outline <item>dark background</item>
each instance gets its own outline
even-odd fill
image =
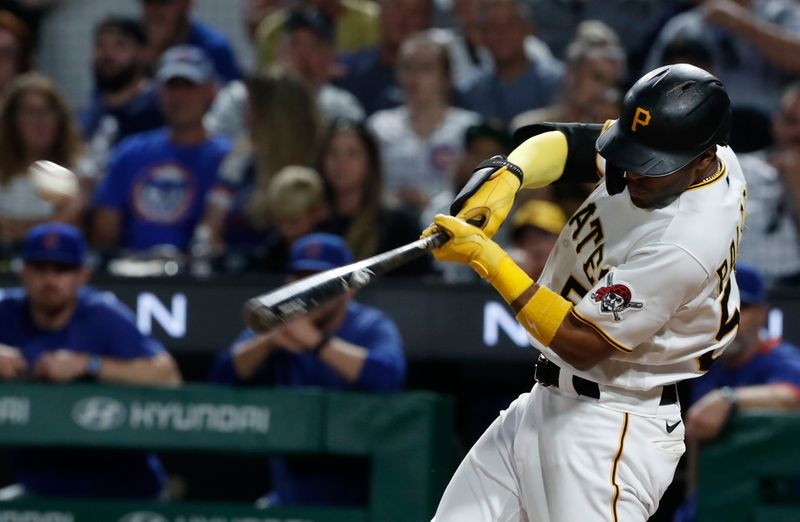
[[[533,366],[537,353],[533,348],[517,346],[501,327],[496,346],[487,346],[484,342],[487,302],[496,313],[501,305],[492,289],[483,284],[455,286],[417,280],[381,280],[362,290],[358,300],[383,308],[398,324],[404,337],[408,363],[407,389],[430,390],[454,397],[456,406],[454,434],[459,460],[504,407],[533,386]],[[260,277],[231,279],[216,277],[204,281],[177,277],[152,279],[122,279],[96,278],[92,285],[112,291],[135,311],[140,295],[151,292],[169,311],[174,294],[184,294],[187,302],[186,336],[174,340],[153,320],[153,335],[163,342],[177,360],[186,381],[205,382],[217,353],[226,348],[242,329],[241,306],[248,298],[281,285],[281,279]],[[172,452],[161,456],[174,481],[174,493],[187,499],[253,501],[269,489],[266,464],[263,460],[228,454],[203,454]],[[800,339],[800,324],[780,318],[800,316],[800,292],[784,291],[771,296],[776,310],[772,329],[784,328],[786,337],[796,343]],[[672,485],[663,498],[658,514],[651,520],[662,521],[671,520],[673,511],[681,501],[686,483],[682,460]],[[0,467],[0,486],[12,483],[8,465]],[[0,289],[18,284],[13,276],[1,276]],[[678,386],[681,397],[688,397],[687,384]]]

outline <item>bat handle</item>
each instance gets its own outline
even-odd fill
[[[445,232],[440,230],[433,235],[427,238],[428,242],[426,246],[426,250],[429,250],[441,247],[450,240],[450,236]]]
[[[428,242],[426,246],[428,251],[442,246],[450,240],[450,235],[441,230],[435,234],[428,237]],[[472,225],[481,228],[485,221],[485,216],[478,216],[468,220],[467,222]]]

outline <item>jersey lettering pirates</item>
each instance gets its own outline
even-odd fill
[[[592,327],[619,351],[587,372],[576,371],[551,350],[531,337],[532,343],[551,360],[575,374],[603,385],[631,390],[646,390],[702,375],[735,337],[739,316],[739,295],[733,271],[743,226],[746,186],[738,160],[730,148],[718,146],[719,170],[710,178],[692,185],[674,201],[663,208],[650,210],[638,208],[632,203],[627,189],[610,196],[604,183],[600,183],[564,227],[538,282],[572,301],[574,317]]]

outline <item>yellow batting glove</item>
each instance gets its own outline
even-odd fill
[[[475,170],[472,177],[455,199],[450,209],[452,214],[466,221],[472,221],[479,220],[482,224],[482,229],[489,238],[494,235],[509,213],[514,202],[515,195],[522,183],[522,174],[518,167],[501,156],[495,156],[480,164]]]
[[[434,217],[434,223],[441,230],[445,230],[452,239],[440,247],[432,251],[437,260],[457,262],[470,265],[483,279],[490,277],[495,273],[503,257],[508,257],[507,253],[494,242],[487,237],[484,231],[456,217],[440,214]]]
[[[452,237],[448,242],[432,251],[437,260],[458,262],[468,264],[482,278],[491,283],[508,303],[512,302],[533,284],[532,280],[510,257],[499,245],[487,237],[484,231],[456,217],[439,214],[434,219],[434,223],[438,230],[443,230]]]

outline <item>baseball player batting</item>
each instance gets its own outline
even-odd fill
[[[645,521],[655,512],[685,449],[676,382],[703,374],[735,336],[739,317],[739,294],[733,274],[744,215],[745,182],[736,156],[726,144],[730,123],[730,101],[721,83],[706,71],[684,63],[658,68],[638,80],[626,94],[619,119],[600,125],[546,123],[523,128],[516,135],[515,164],[500,156],[481,164],[452,207],[453,216],[438,215],[424,235],[443,229],[453,238],[433,252],[438,259],[467,263],[509,303],[541,355],[535,367],[536,384],[501,413],[465,457],[442,496],[434,522],[504,522]],[[532,281],[491,238],[508,213],[518,188],[538,188],[559,179],[569,182],[595,180],[602,179],[565,226],[538,282]],[[482,230],[465,222],[480,215],[486,223]]]

